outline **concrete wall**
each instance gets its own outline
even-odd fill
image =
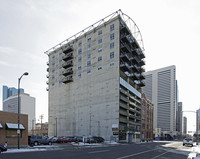
[[[59,62],[61,58],[60,55],[61,49],[49,55],[49,135],[55,135],[57,124],[57,136],[80,135],[78,136],[87,135],[92,135],[101,136],[108,140],[112,134],[112,124],[119,124],[119,19],[113,19],[115,20],[97,28],[95,32],[93,31],[84,36],[80,37],[77,41],[73,41],[73,46],[74,50],[73,53],[74,57],[73,62],[74,63],[73,70],[74,71],[73,76],[74,81],[66,84],[62,83],[59,83],[61,70],[60,68],[61,64]],[[115,30],[111,32],[109,26],[114,23]],[[114,40],[110,40],[110,34],[112,33],[116,34]],[[110,52],[114,51],[114,58],[110,59]],[[110,43],[114,42],[114,49],[110,49]],[[87,67],[87,61],[91,61],[91,66]],[[79,48],[82,48],[82,54],[78,54]],[[81,62],[77,62],[80,55],[82,59]],[[98,30],[102,30],[102,34],[98,35]],[[91,37],[91,43],[87,41],[88,37]],[[98,39],[102,39],[102,43],[98,44]],[[91,44],[91,50],[87,48],[88,44]],[[91,58],[88,60],[88,53],[91,53]],[[102,60],[98,62],[98,57],[102,56]],[[98,48],[102,48],[102,52],[98,52]],[[90,74],[87,73],[88,69],[92,70]],[[114,67],[109,65],[114,61]],[[82,46],[77,45],[81,40]],[[102,66],[102,69],[98,70],[98,66]],[[79,66],[81,66],[81,70],[77,70]],[[77,77],[81,72],[81,78]],[[54,68],[55,72],[51,72]]]

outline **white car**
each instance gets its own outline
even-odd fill
[[[183,139],[183,146],[186,146],[184,145],[189,146],[193,146],[193,140],[188,138],[184,138],[186,139]]]

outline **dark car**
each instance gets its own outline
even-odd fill
[[[104,139],[102,137],[92,136],[93,137],[88,137],[87,140],[88,143],[100,143],[104,142]]]
[[[35,145],[36,146],[41,144],[48,145],[52,145],[52,141],[47,138],[49,137],[39,136],[29,136],[28,143],[30,145]]]

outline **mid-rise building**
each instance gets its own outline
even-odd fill
[[[183,134],[186,135],[187,135],[187,117],[184,116],[183,119]]]
[[[182,133],[182,124],[183,126],[182,120],[183,118],[182,113],[183,115],[182,110],[182,102],[178,102],[178,106],[177,117],[177,130],[181,135]]]
[[[176,109],[177,97],[176,74],[176,70],[175,66],[171,66],[167,67],[151,71],[145,72],[145,81],[146,85],[147,86],[143,87],[143,91],[148,99],[150,99],[154,105],[154,128],[161,128],[161,132],[163,132],[163,134],[175,135],[176,133]]]
[[[152,141],[153,139],[153,106],[152,102],[148,99],[146,97],[144,93],[142,93],[141,110],[141,141]]]
[[[196,110],[196,133],[199,134],[200,134],[200,109]]]
[[[9,97],[18,93],[18,89],[17,89],[13,87],[9,87],[4,85],[3,88],[3,99],[2,97],[3,101]],[[24,93],[24,89],[20,88],[20,93]]]
[[[124,142],[140,141],[141,113],[141,88],[144,84],[143,79],[144,65],[145,65],[142,39],[140,31],[134,21],[128,16],[120,11],[116,12],[99,21],[45,52],[49,58],[47,71],[49,98],[49,135],[55,135],[55,131],[58,136],[94,136],[101,136],[109,141],[111,137]],[[134,28],[129,27],[130,23]]]
[[[24,114],[28,114],[28,132],[31,133],[34,128],[34,126],[33,122],[35,122],[35,98],[30,96],[29,94],[24,93],[20,93],[20,107],[21,105],[20,113]],[[8,112],[18,113],[18,95],[16,94],[9,97],[3,101],[3,111]]]

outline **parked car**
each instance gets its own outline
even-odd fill
[[[62,143],[73,142],[71,141],[73,140],[68,137],[60,137],[57,139],[57,143]]]
[[[35,145],[36,146],[41,144],[52,145],[52,141],[47,138],[49,137],[39,136],[29,136],[28,139],[28,144],[31,145]]]
[[[183,146],[186,146],[184,145],[189,146],[193,146],[193,140],[188,138],[184,138],[186,139],[183,139]]]
[[[104,142],[104,139],[101,137],[93,136],[91,137],[87,137],[87,138],[86,142],[91,143],[99,143]]]
[[[48,139],[53,143],[56,143],[58,139],[58,137],[52,137]]]

